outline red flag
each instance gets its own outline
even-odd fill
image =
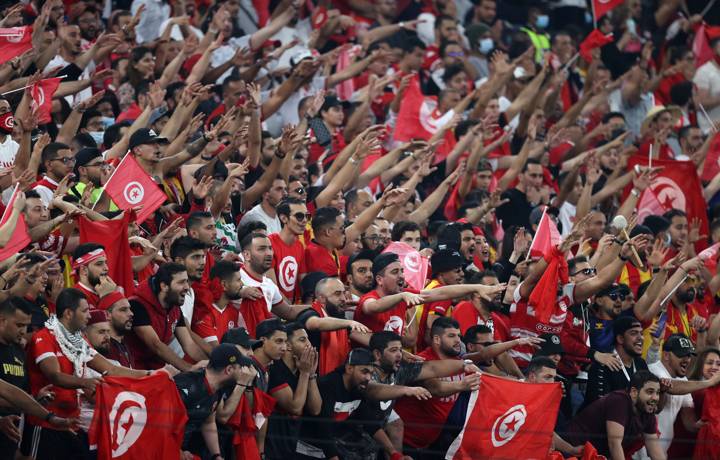
[[[0,64],[8,61],[32,49],[32,26],[26,26],[24,27],[0,28]]]
[[[400,242],[391,242],[382,253],[391,252],[397,254],[403,267],[405,280],[410,287],[419,291],[424,288],[429,266],[427,258],[421,256],[419,252],[406,243]]]
[[[449,123],[455,112],[450,111],[444,114],[440,113],[437,107],[437,98],[433,96],[426,96],[421,92],[419,78],[416,74],[412,79],[404,93],[397,119],[394,134],[394,140],[402,142],[419,139],[428,140],[442,127]],[[456,142],[454,133],[449,130],[444,135],[444,143],[440,145],[436,151],[434,164],[438,163],[445,159],[455,146]]]
[[[45,124],[51,122],[52,99],[62,79],[60,78],[50,78],[39,81],[31,87],[32,104],[31,106],[33,111],[37,111],[38,115],[38,122],[41,124]]]
[[[695,66],[698,68],[713,58],[713,51],[709,44],[710,40],[708,39],[709,33],[716,34],[720,29],[720,27],[709,26],[704,22],[698,26],[695,31],[695,37],[693,41],[692,48],[693,53],[695,56]]]
[[[564,255],[556,246],[552,246],[549,251],[544,257],[548,264],[540,279],[533,289],[528,300],[528,305],[534,307],[537,321],[544,324],[551,323],[551,317],[556,313],[560,317],[553,322],[562,322],[561,316],[564,312],[560,310],[557,300],[557,296],[558,282],[564,285],[568,282],[568,265]]]
[[[103,221],[91,221],[83,216],[79,218],[79,243],[91,242],[103,245],[107,256],[108,274],[116,284],[123,287],[126,297],[132,295],[134,291],[134,277],[132,266],[130,245],[128,239],[128,225],[134,217],[134,212],[125,212],[123,218]]]
[[[457,460],[471,460],[497,458],[545,459],[548,454],[552,440],[554,427],[562,394],[560,383],[536,384],[512,381],[484,373],[479,390],[473,391],[468,406],[465,425],[450,447],[445,458]]]
[[[15,227],[9,240],[4,246],[0,248],[0,260],[5,260],[24,249],[31,241],[23,212],[20,209],[15,225]],[[12,215],[15,201],[19,192],[19,185],[16,185],[9,202],[0,220],[0,228],[6,224],[10,219]]]
[[[720,132],[715,134],[710,144],[703,168],[701,179],[708,182],[712,180],[720,171]]]
[[[622,4],[623,4],[624,0],[591,0],[592,4],[593,12],[595,21],[597,21],[603,16],[613,9]]]
[[[689,221],[700,219],[701,223],[700,234],[709,235],[709,228],[705,200],[703,196],[700,180],[697,175],[695,163],[688,161],[653,159],[653,166],[662,167],[649,188],[642,193],[638,205],[638,221],[642,221],[648,214],[658,214],[671,209],[676,209],[686,212]],[[637,164],[646,168],[648,160],[646,156],[635,155],[628,160],[628,169],[632,170]],[[626,187],[624,197],[629,194],[632,184]]]
[[[561,240],[561,236],[554,221],[550,217],[545,210],[538,225],[537,230],[531,245],[530,252],[530,257],[543,257],[550,253],[551,249],[559,244]]]
[[[162,372],[140,379],[125,377],[105,377],[103,383],[97,387],[96,398],[96,405],[89,433],[90,443],[97,445],[98,460],[114,459],[139,460],[174,460],[178,458],[183,438],[184,428],[188,418],[183,402],[173,382],[166,373]]]
[[[705,390],[703,405],[702,421],[706,423],[700,429],[697,436],[694,454],[693,458],[697,460],[720,460],[720,387],[715,386]]]
[[[256,438],[256,434],[263,426],[272,412],[276,404],[276,399],[264,392],[256,388],[253,388],[253,401],[252,408],[247,396],[241,399],[234,413],[226,424],[233,429],[235,433],[233,438],[233,442],[237,459],[260,459],[260,454],[257,445]]]
[[[120,209],[128,210],[138,206],[143,206],[138,213],[136,223],[144,222],[148,217],[158,209],[167,198],[165,194],[136,161],[132,154],[128,153],[119,164],[105,185],[104,190],[112,199]]]
[[[613,35],[612,33],[605,35],[597,29],[594,29],[581,43],[579,49],[580,56],[588,63],[592,62],[592,56],[591,51],[596,48],[602,47],[613,42]]]
[[[720,248],[720,243],[715,243],[698,254],[699,259],[703,261],[705,265],[712,274],[716,273],[718,261],[718,251]]]

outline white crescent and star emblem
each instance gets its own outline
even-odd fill
[[[112,458],[120,457],[128,451],[135,443],[139,438],[145,428],[147,420],[147,409],[145,403],[145,397],[139,393],[127,391],[119,392],[113,403],[109,416],[112,453]]]
[[[283,258],[278,267],[278,281],[283,290],[288,291],[288,292],[294,290],[298,273],[298,264],[294,257],[290,256],[287,256]]]
[[[418,272],[420,269],[420,257],[419,253],[414,252],[412,253],[408,253],[405,257],[403,261],[404,268],[412,272]]]
[[[138,182],[133,181],[127,184],[124,189],[123,194],[124,197],[127,202],[132,205],[139,203],[143,200],[144,194],[144,189],[142,185]]]
[[[527,415],[527,411],[524,405],[520,404],[512,407],[496,419],[493,425],[491,435],[491,441],[494,447],[499,447],[505,445],[513,439],[525,422]]]

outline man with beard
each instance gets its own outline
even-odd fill
[[[320,376],[326,375],[344,362],[350,350],[350,341],[367,345],[369,338],[366,334],[370,332],[368,328],[358,322],[345,319],[346,288],[339,278],[330,277],[319,280],[315,288],[315,299],[310,308],[299,314],[296,319],[308,332],[311,344],[318,350],[319,356],[318,372]]]
[[[596,294],[594,303],[589,318],[589,336],[591,348],[607,353],[611,353],[615,345],[615,339],[612,328],[614,320],[622,316],[627,317],[634,318],[633,311],[622,311],[622,304],[625,296],[620,292],[619,285],[613,283]]]
[[[508,328],[507,317],[500,313],[502,294],[488,300],[477,294],[473,294],[469,300],[462,301],[455,306],[452,310],[452,317],[459,323],[461,331],[464,333],[472,326],[477,325],[483,325],[488,327],[493,335],[493,340],[504,341],[508,339]],[[476,283],[491,286],[500,284],[497,275],[494,271],[488,270],[473,275],[467,280],[471,283]]]
[[[161,265],[155,275],[139,285],[135,293],[130,299],[133,316],[132,332],[127,336],[127,346],[136,365],[144,369],[158,369],[168,363],[182,371],[190,370],[191,364],[185,361],[168,346],[175,337],[177,339],[183,351],[196,361],[205,359],[206,355],[193,341],[180,309],[190,289],[186,267],[172,262]]]
[[[100,303],[99,308],[107,311],[109,315],[109,322],[110,326],[108,350],[106,355],[109,360],[117,361],[121,365],[125,367],[131,368],[135,367],[132,357],[124,341],[125,335],[132,330],[133,322],[133,313],[129,302],[122,292],[116,290],[104,296]]]
[[[568,430],[563,436],[571,445],[582,445],[589,441],[597,450],[599,454],[613,460],[620,460],[628,458],[644,444],[649,455],[653,460],[666,459],[665,455],[660,446],[660,442],[657,436],[657,422],[655,417],[661,392],[660,378],[646,370],[640,370],[627,380],[627,388],[619,389],[596,401],[577,414],[572,421]]]
[[[465,268],[468,269],[474,266],[474,257],[477,247],[472,224],[466,223],[453,223],[448,225],[439,232],[438,237],[438,249],[451,249],[460,253],[465,260]]]
[[[262,196],[262,201],[246,213],[239,222],[241,226],[253,221],[259,221],[264,223],[267,227],[269,233],[279,233],[281,230],[281,222],[277,213],[277,207],[283,199],[287,198],[287,184],[284,179],[278,177],[273,180],[272,185]]]
[[[355,306],[362,296],[371,291],[373,287],[372,265],[376,252],[365,249],[354,254],[349,257],[346,266],[347,280],[349,287],[349,291],[351,304],[346,309],[346,319],[354,319]]]
[[[220,340],[227,331],[240,325],[240,303],[241,299],[240,292],[243,286],[239,268],[234,262],[220,261],[211,269],[211,279],[219,281],[222,288],[222,292],[219,298],[213,302],[209,308],[195,311],[192,328],[201,338],[213,348],[219,345]]]
[[[107,255],[103,246],[96,243],[85,243],[79,245],[73,253],[73,269],[77,275],[77,281],[74,287],[84,293],[91,308],[97,308],[100,301],[100,295],[96,292],[96,288],[102,283],[107,284],[112,282],[108,276],[108,272]]]
[[[332,207],[324,207],[317,210],[312,220],[312,227],[314,238],[306,247],[305,259],[307,272],[311,272],[320,271],[325,273],[329,276],[339,276],[340,272],[338,251],[345,247],[346,237],[345,226],[343,217],[340,211]]]
[[[586,406],[605,395],[617,390],[627,390],[633,375],[640,371],[649,369],[641,355],[643,350],[643,329],[641,323],[633,317],[627,316],[620,316],[613,320],[612,325],[614,351],[619,357],[623,364],[620,370],[614,370],[595,361],[591,365],[588,372],[588,381],[584,405]]]
[[[355,319],[364,324],[373,332],[378,332],[384,330],[390,330],[404,337],[406,346],[414,346],[416,342],[417,330],[411,330],[410,322],[406,318],[408,314],[413,315],[413,311],[407,312],[412,307],[427,302],[433,302],[466,296],[476,292],[482,296],[492,297],[504,289],[505,285],[487,286],[480,284],[468,284],[438,287],[434,289],[417,292],[406,288],[402,265],[397,254],[391,253],[383,253],[376,257],[373,263],[372,271],[377,287],[361,298],[355,313]]]
[[[359,448],[365,454],[373,453],[375,445],[367,434],[358,441],[355,423],[351,423],[347,420],[357,411],[364,399],[383,400],[393,399],[404,396],[425,400],[431,396],[424,388],[380,384],[371,381],[374,365],[373,356],[369,350],[357,347],[350,352],[344,366],[339,367],[327,375],[318,379],[319,392],[322,396],[322,404],[320,414],[316,417],[306,419],[302,424],[300,439],[297,444],[297,459],[324,458],[335,460],[342,458],[356,458],[346,454],[357,455]],[[345,438],[350,438],[352,442],[340,442]]]
[[[399,400],[394,408],[405,424],[403,443],[406,448],[405,453],[415,458],[437,458],[438,452],[445,452],[457,433],[452,433],[454,427],[461,428],[464,422],[454,418],[450,421],[450,416],[459,397],[458,393],[477,389],[479,382],[479,369],[469,361],[462,361],[461,335],[458,323],[451,318],[444,317],[436,319],[431,329],[431,346],[418,354],[426,362],[445,360],[457,360],[456,373],[439,379],[431,379],[422,383],[434,395],[430,401],[422,402],[406,398]],[[412,448],[412,453],[408,452]]]
[[[95,148],[83,148],[77,152],[74,171],[77,181],[67,193],[81,199],[86,188],[91,185],[90,199],[93,204],[106,197],[102,190],[103,183],[110,177],[111,169],[105,161],[99,149]],[[110,203],[110,211],[116,211],[118,208],[114,203]]]
[[[684,275],[688,275],[675,292],[667,306],[666,314],[666,324],[664,334],[660,337],[661,343],[666,340],[673,334],[682,334],[690,338],[693,342],[697,342],[698,338],[698,331],[702,332],[707,330],[707,322],[701,313],[696,302],[698,295],[698,290],[701,285],[702,281],[696,273],[699,273],[700,269],[704,269],[701,261],[694,267],[697,271],[694,273],[688,273],[689,269],[687,268],[688,262],[698,262],[698,258],[694,258],[682,265],[678,271],[685,270]],[[673,286],[672,282],[668,282]]]
[[[245,236],[240,243],[245,263],[240,269],[241,279],[244,286],[254,288],[246,300],[253,301],[240,307],[247,329],[251,336],[255,336],[255,329],[260,321],[270,318],[274,315],[289,321],[294,319],[299,313],[307,309],[307,307],[289,305],[274,282],[264,274],[272,268],[273,254],[273,247],[268,237],[260,233],[252,233]]]
[[[85,4],[82,11],[77,15],[72,23],[77,25],[79,27],[81,36],[84,41],[91,43],[95,41],[99,34],[99,28],[98,30],[99,20],[98,12],[94,5],[90,4]]]

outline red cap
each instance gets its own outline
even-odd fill
[[[88,322],[88,326],[99,323],[109,321],[109,316],[107,310],[92,309],[90,312],[90,318]]]
[[[124,293],[119,290],[117,290],[101,298],[97,306],[98,309],[104,312],[108,309],[114,304],[120,300],[124,299],[125,297]]]

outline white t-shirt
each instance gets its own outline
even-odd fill
[[[698,68],[693,79],[693,83],[699,88],[703,88],[709,92],[711,96],[716,97],[720,96],[720,68],[712,59]],[[704,134],[708,134],[711,130],[711,124],[700,110],[698,113],[698,123]],[[707,113],[717,126],[720,121],[720,106],[717,106]]]
[[[576,206],[566,201],[560,206],[559,212],[559,220],[562,225],[562,231],[561,236],[565,236],[570,233],[573,226],[573,222],[575,218],[576,214]]]
[[[180,306],[186,326],[190,331],[194,309],[194,300],[195,298],[194,291],[191,287],[185,297],[183,305]],[[177,354],[182,358],[185,354],[179,342],[176,337],[174,337],[168,346]]]
[[[258,204],[245,214],[241,220],[239,225],[244,225],[251,222],[261,222],[266,225],[268,234],[277,233],[281,232],[281,223],[277,215],[274,217],[269,216],[262,208],[261,204]]]
[[[269,278],[265,276],[263,276],[261,281],[249,274],[244,268],[240,268],[241,278],[244,285],[254,287],[258,287],[262,290],[266,303],[269,312],[271,312],[273,306],[283,301],[283,298],[277,285]]]
[[[666,453],[673,439],[674,433],[674,424],[679,412],[683,408],[693,408],[694,405],[691,394],[681,395],[674,395],[666,394],[667,401],[662,411],[656,416],[657,420],[658,430],[660,434],[660,444],[664,452]],[[673,378],[661,362],[656,362],[649,365],[648,369],[659,378],[672,378],[678,380],[687,380],[687,378]],[[644,448],[640,458],[645,459],[649,459]]]
[[[13,167],[16,155],[19,148],[19,144],[13,140],[11,135],[7,134],[5,138],[4,142],[0,142],[0,168],[9,168]]]

